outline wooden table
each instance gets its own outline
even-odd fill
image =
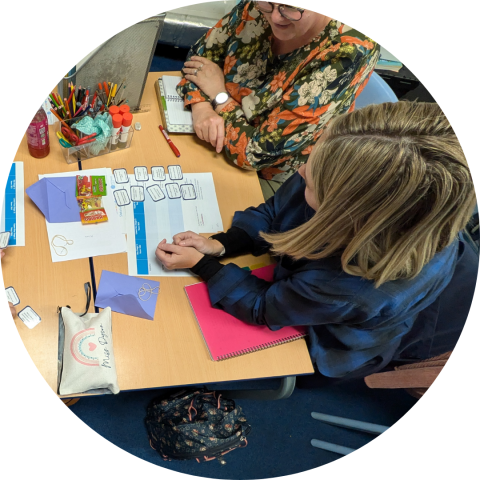
[[[89,258],[65,262],[52,263],[44,216],[25,193],[24,199],[25,207],[25,247],[8,247],[2,262],[2,267],[5,287],[13,286],[22,302],[16,306],[17,312],[29,305],[40,317],[42,322],[32,329],[27,328],[19,318],[14,318],[18,331],[30,356],[44,378],[53,390],[57,391],[57,366],[58,322],[57,307],[69,305],[76,312],[84,311],[86,300],[83,283],[91,281]],[[24,183],[25,189],[37,181],[38,175],[78,170],[78,163],[69,165],[65,162],[52,127],[50,133],[51,152],[45,159],[35,159],[29,154],[25,136],[16,154],[15,161],[24,163]],[[94,311],[92,304],[89,311]]]
[[[121,390],[139,389],[314,373],[305,340],[301,340],[221,362],[212,362],[183,288],[187,284],[199,282],[197,278],[183,277],[153,277],[161,283],[154,322],[113,312],[114,347],[119,385]],[[57,305],[69,304],[79,312],[84,300],[83,283],[89,279],[88,259],[55,264],[51,263],[43,216],[26,196],[26,247],[9,249],[4,267],[5,285],[15,287],[22,301],[32,306],[42,317],[42,323],[30,331],[18,320],[19,331],[39,370],[53,388],[56,384],[56,368],[58,319],[55,312]],[[134,115],[134,122],[141,122],[141,130],[135,132],[130,149],[83,161],[82,169],[101,168],[126,168],[131,175],[135,166],[144,166],[180,164],[184,172],[212,172],[224,228],[230,227],[234,212],[264,202],[256,173],[237,168],[194,135],[170,135],[182,156],[176,158],[158,129],[161,119],[154,89],[154,82],[161,74],[149,73],[141,104],[151,104],[151,111]],[[75,170],[77,165],[67,165],[51,135],[53,150],[45,160],[36,160],[30,157],[23,142],[15,159],[25,161],[26,187],[38,180],[37,174]],[[127,274],[127,253],[97,257],[93,259],[95,279],[98,287],[102,269]],[[270,262],[269,256],[258,257],[247,255],[232,260],[241,267]],[[33,260],[37,261],[34,280],[22,278],[22,272]]]

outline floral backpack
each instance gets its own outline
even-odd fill
[[[247,443],[246,437],[249,433],[251,428],[243,414],[241,407],[235,405],[233,400],[222,398],[221,394],[203,389],[197,390],[184,390],[166,398],[154,400],[147,410],[147,416],[145,420],[151,446],[166,460],[180,460],[195,459],[200,462],[213,460],[217,458],[221,464],[226,463],[222,456],[239,447],[245,447]]]

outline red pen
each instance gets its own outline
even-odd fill
[[[176,146],[172,142],[164,128],[163,129],[162,125],[159,125],[159,128],[162,133],[164,136],[170,147],[176,156],[176,157],[180,157],[180,153]]]

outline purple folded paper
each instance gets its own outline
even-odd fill
[[[112,311],[142,318],[153,320],[154,316],[160,284],[158,281],[129,276],[109,271],[103,270],[101,276],[96,297],[95,306],[102,308],[110,307]]]
[[[80,210],[76,198],[76,176],[69,177],[44,177],[26,189],[26,193],[42,212],[49,223],[67,223],[80,221]]]

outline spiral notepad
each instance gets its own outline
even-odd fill
[[[155,82],[155,88],[164,126],[169,133],[194,133],[192,114],[190,110],[185,110],[183,99],[176,93],[176,86],[180,81],[182,77],[178,76],[174,76],[164,75]]]
[[[199,283],[185,287],[185,289],[197,321],[211,357],[213,361],[220,361],[261,350],[300,339],[306,335],[306,327],[285,327],[277,331],[272,331],[268,327],[248,324],[219,309],[213,308],[210,301],[207,287],[205,283]],[[274,265],[270,265],[259,269],[253,270],[251,274],[268,281],[272,281]]]

